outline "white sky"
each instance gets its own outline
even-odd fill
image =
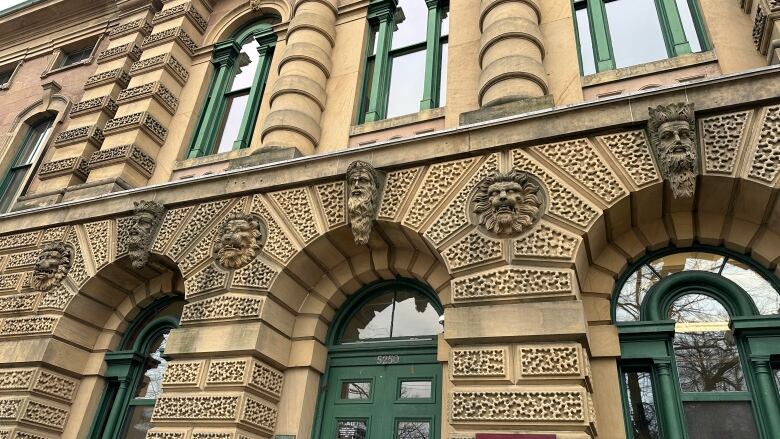
[[[18,4],[22,3],[27,0],[0,0],[0,12],[1,12]]]

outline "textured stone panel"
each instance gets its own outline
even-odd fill
[[[611,204],[627,193],[615,175],[587,139],[579,139],[571,141],[542,145],[534,148],[538,152],[596,195],[607,204]]]
[[[316,186],[316,193],[326,220],[328,229],[332,229],[339,226],[346,224],[345,201],[345,183],[341,181]]]
[[[247,397],[241,414],[241,420],[268,432],[273,432],[275,428],[278,412],[276,408],[272,407],[257,399],[251,397]]]
[[[749,172],[750,177],[769,183],[773,183],[780,169],[780,106],[768,107],[758,141]]]
[[[253,197],[252,206],[252,212],[262,216],[268,228],[268,236],[263,251],[285,265],[297,251],[297,249],[290,239],[270,213],[261,196],[258,194]]]
[[[617,159],[617,163],[622,167],[626,174],[630,177],[636,186],[640,188],[646,185],[660,181],[660,177],[650,153],[649,146],[644,131],[633,131],[597,137]]]
[[[475,230],[474,230],[454,243],[441,253],[451,271],[487,263],[499,260],[503,258],[502,241],[486,237]]]
[[[31,390],[68,401],[72,400],[78,385],[78,381],[74,379],[45,370],[40,370],[33,386]]]
[[[41,231],[35,231],[33,232],[29,232],[11,235],[7,235],[0,237],[0,251],[4,251],[16,248],[36,245],[41,235]]]
[[[458,231],[469,224],[469,220],[470,202],[469,198],[473,190],[482,180],[498,170],[498,154],[491,154],[475,173],[461,189],[449,204],[447,208],[442,212],[432,224],[425,233],[425,236],[438,246],[444,241]]]
[[[414,168],[396,171],[388,173],[386,177],[381,203],[378,212],[378,218],[390,220],[395,220],[402,205],[409,195],[412,186],[420,174],[421,168]]]
[[[433,165],[427,170],[423,182],[419,187],[410,207],[407,212],[403,222],[415,229],[419,228],[432,212],[446,197],[446,195],[452,191],[455,185],[465,174],[477,159],[475,157],[466,159],[442,163]]]
[[[34,308],[38,297],[38,293],[24,293],[20,294],[17,294],[5,296],[0,296],[0,313],[19,313],[32,311]],[[19,278],[22,274],[18,274]]]
[[[451,372],[453,378],[480,377],[502,377],[506,375],[507,371],[507,358],[506,349],[453,349],[451,352]]]
[[[587,407],[584,394],[578,391],[454,391],[451,396],[451,409],[450,413],[452,422],[581,422],[585,421]]]
[[[230,385],[243,384],[245,379],[249,360],[245,359],[229,360],[212,360],[209,364],[206,381],[206,385]]]
[[[41,240],[41,244],[57,241],[63,240],[70,229],[70,226],[60,226],[47,229],[43,232]]]
[[[176,362],[169,362],[165,370],[163,381],[164,386],[194,386],[198,384],[200,375],[203,367],[203,361],[178,361]]]
[[[314,212],[313,203],[306,187],[293,189],[271,193],[270,196],[283,211],[289,222],[304,242],[309,243],[320,234]]]
[[[180,233],[174,241],[167,253],[172,259],[177,260],[183,255],[185,249],[196,241],[195,240],[206,228],[214,219],[218,217],[227,206],[230,200],[221,200],[198,205],[192,215],[183,226]],[[166,213],[166,219],[163,223],[163,227],[168,218]],[[162,228],[161,232],[158,236],[158,241],[162,233]]]
[[[226,295],[186,304],[184,308],[181,319],[183,323],[189,322],[213,320],[241,319],[256,318],[260,316],[263,306],[265,298],[261,297],[253,297]]]
[[[236,395],[220,395],[216,396],[196,395],[190,395],[184,396],[164,394],[157,399],[152,417],[152,421],[173,421],[177,420],[188,421],[221,421],[235,420],[238,412],[240,398]]]
[[[152,247],[155,252],[162,253],[174,237],[182,223],[188,215],[194,208],[192,206],[183,208],[168,210]]]
[[[579,351],[578,347],[573,345],[539,345],[535,346],[522,346],[519,348],[520,358],[520,374],[525,377],[546,376],[577,376],[581,375],[581,365]]]
[[[68,273],[68,277],[72,279],[76,285],[80,287],[88,280],[90,276],[86,269],[81,244],[76,233],[75,228],[71,228],[68,233],[67,237],[65,241],[71,244],[74,248],[72,259],[73,259],[71,267]]]
[[[0,369],[0,391],[10,391],[25,390],[30,387],[36,369],[26,368],[24,369]]]
[[[212,258],[213,254],[212,250],[218,234],[228,215],[242,212],[246,203],[246,198],[242,198],[226,212],[224,218],[213,225],[207,233],[195,241],[195,246],[189,249],[178,264],[181,271],[186,275],[194,268],[203,262]],[[207,220],[210,222],[213,218]]]
[[[0,420],[15,420],[19,415],[21,411],[22,406],[24,399],[17,397],[12,398],[0,398]]]
[[[30,400],[26,406],[20,420],[34,424],[42,425],[59,431],[63,431],[68,415],[68,410],[33,400]]]
[[[576,236],[547,224],[543,224],[531,233],[517,240],[513,241],[513,254],[515,258],[523,258],[527,257],[531,258],[558,259],[569,260],[573,259],[579,240]]]
[[[109,263],[109,248],[111,236],[110,231],[110,221],[106,220],[97,222],[89,223],[84,225],[88,237],[93,259],[96,269],[100,268]]]
[[[563,220],[581,228],[587,228],[598,215],[596,209],[579,196],[559,182],[559,178],[551,175],[527,156],[523,151],[519,149],[512,151],[513,163],[518,170],[530,172],[540,177],[548,189],[549,213]]]
[[[238,287],[244,287],[260,289],[268,289],[279,272],[258,258],[255,258],[251,263],[235,271],[233,276],[232,285]]]
[[[53,309],[54,310],[64,310],[70,301],[76,294],[70,292],[64,285],[60,284],[52,289],[42,293],[42,298],[38,306],[39,310]]]
[[[31,316],[29,317],[8,318],[3,320],[0,329],[0,336],[21,336],[28,335],[51,334],[54,330],[59,318],[51,316]]]
[[[249,385],[276,397],[277,399],[281,396],[284,377],[282,373],[271,367],[255,360],[252,365],[252,369],[249,381]]]
[[[742,143],[742,139],[749,112],[744,111],[709,117],[701,120],[701,136],[704,149],[704,163],[706,173],[730,175],[733,171],[736,163],[737,153]]]
[[[39,254],[41,250],[35,249],[37,250],[25,251],[27,252],[16,253],[9,255],[6,265],[6,269],[25,267],[30,267],[35,265]]]
[[[193,297],[226,287],[227,279],[227,273],[215,267],[212,263],[185,280],[186,297],[189,299]]]
[[[452,284],[453,300],[458,301],[485,299],[491,299],[545,295],[572,295],[572,274],[565,270],[539,269],[530,269],[515,267],[504,267],[493,271],[484,272],[453,280]]]
[[[6,274],[0,275],[0,291],[14,290],[18,288],[20,282],[23,275],[22,273],[13,273],[11,274]]]

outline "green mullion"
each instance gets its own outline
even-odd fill
[[[698,401],[702,402],[723,401],[751,401],[751,394],[747,391],[737,391],[733,392],[681,392],[681,401],[690,402]]]
[[[368,122],[380,120],[385,118],[386,114],[390,74],[390,62],[389,53],[392,40],[392,25],[393,13],[395,9],[394,4],[393,7],[386,7],[378,17],[379,22],[377,34],[376,52],[374,56],[374,60],[373,75],[371,81],[371,87],[368,91],[369,95],[369,106],[364,117],[364,121]]]
[[[128,406],[154,406],[156,399],[152,398],[133,398],[128,404]]]
[[[596,68],[597,72],[605,71],[615,69],[616,66],[609,31],[609,29],[604,0],[587,0],[587,8],[590,25],[591,38],[593,43],[593,50],[596,63]]]
[[[265,43],[258,41],[261,45],[258,49],[260,56],[251,88],[249,93],[240,128],[236,139],[233,144],[233,150],[241,149],[248,147],[257,122],[257,116],[268,76],[270,65],[272,58],[274,43]]]
[[[657,403],[660,407],[660,411],[662,415],[660,420],[664,439],[687,439],[686,431],[682,415],[682,406],[679,389],[675,379],[675,369],[672,363],[665,361],[655,361],[653,371],[653,375],[658,384],[659,396]]]
[[[187,158],[194,158],[208,154],[213,149],[226,106],[226,100],[222,98],[229,88],[235,76],[235,62],[242,48],[234,41],[230,40],[216,45],[214,57],[212,61],[216,69],[210,88],[210,93],[206,100],[205,106]]]
[[[690,12],[691,12],[699,42],[702,51],[709,50],[710,46],[709,39],[705,31],[704,25],[704,21],[699,8],[696,0],[687,0],[688,2]]]
[[[420,110],[425,110],[439,107],[440,93],[441,70],[442,46],[440,40],[441,35],[442,7],[439,0],[426,0],[426,4],[428,8],[426,42],[426,59],[423,96],[420,105]]]
[[[680,14],[675,0],[655,0],[667,48],[667,51],[670,57],[678,56],[692,52],[684,30]]]

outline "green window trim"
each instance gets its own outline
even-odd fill
[[[23,139],[14,155],[13,159],[0,184],[0,194],[4,197],[0,201],[0,213],[4,213],[12,207],[18,196],[25,192],[30,179],[30,170],[35,168],[42,151],[46,144],[55,119],[52,115],[48,115],[28,127]],[[21,175],[21,179],[14,180],[16,175]]]
[[[632,439],[630,410],[626,387],[623,377],[624,371],[640,368],[651,371],[654,401],[658,412],[658,425],[663,439],[687,439],[684,415],[683,402],[700,401],[745,401],[751,403],[758,433],[762,439],[780,438],[780,395],[773,376],[773,368],[780,360],[780,315],[759,315],[749,295],[733,282],[717,274],[700,271],[682,271],[663,278],[651,288],[642,301],[639,321],[616,322],[622,353],[618,364],[627,438]],[[675,334],[675,321],[665,319],[666,311],[677,298],[694,292],[712,297],[728,311],[748,391],[724,392],[683,392],[679,383],[673,342]],[[691,249],[672,249],[645,256],[626,271],[616,284],[614,296],[618,294],[627,277],[639,267],[663,255],[687,251]],[[752,268],[771,279],[772,285],[777,285],[777,279],[757,264],[750,262]],[[746,258],[721,249],[717,252],[747,262]],[[613,300],[613,319],[616,302]]]
[[[448,43],[448,35],[441,36],[441,24],[449,6],[449,0],[425,0],[428,11],[427,21],[426,41],[401,48],[391,49],[397,0],[371,0],[367,17],[369,24],[368,40],[366,44],[367,53],[361,90],[363,95],[357,118],[358,124],[386,119],[393,57],[425,50],[426,55],[423,94],[419,107],[420,111],[439,108],[441,100],[441,85],[443,45]],[[373,69],[368,68],[373,63]]]
[[[105,359],[107,367],[105,375],[107,383],[87,437],[91,439],[119,439],[124,437],[124,431],[132,406],[154,406],[155,398],[142,398],[134,397],[133,393],[143,377],[147,351],[151,344],[159,335],[179,327],[179,320],[169,315],[150,319],[154,314],[177,301],[177,298],[168,298],[157,302],[141,311],[125,333],[119,345],[121,350],[105,353]]]
[[[581,73],[584,74],[581,45],[577,23],[576,11],[586,7],[591,38],[596,73],[616,69],[616,65],[605,4],[611,0],[573,0],[575,31]],[[654,0],[666,48],[668,59],[693,52],[691,46],[685,34],[681,16],[675,0]],[[710,49],[710,43],[705,30],[701,13],[696,0],[682,0],[687,1],[702,52]]]
[[[225,41],[215,44],[212,61],[214,72],[209,85],[209,92],[204,103],[200,118],[186,157],[188,159],[214,154],[218,146],[217,141],[222,133],[228,109],[227,103],[232,96],[247,89],[231,91],[236,72],[238,59],[242,49],[242,44],[250,38],[254,38],[257,43],[260,56],[251,87],[248,92],[246,105],[236,139],[233,141],[232,150],[247,148],[250,144],[257,120],[269,73],[277,37],[268,23],[259,23],[244,29]]]

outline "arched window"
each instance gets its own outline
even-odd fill
[[[734,437],[746,439],[780,437],[780,394],[777,381],[780,358],[780,285],[776,277],[742,256],[718,249],[704,247],[693,251],[669,250],[645,257],[620,278],[616,290],[613,311],[621,342],[620,370],[628,438],[637,439],[676,438],[707,439]]]
[[[328,370],[322,379],[325,384],[319,398],[319,407],[314,438],[334,438],[353,439],[370,437],[381,438],[390,437],[424,439],[431,439],[440,437],[441,389],[441,368],[436,358],[437,336],[444,329],[440,320],[443,310],[434,293],[418,282],[407,280],[395,280],[378,282],[357,293],[343,306],[334,322],[328,337]]]
[[[24,193],[30,177],[34,170],[34,165],[38,159],[46,143],[53,124],[54,118],[47,115],[30,124],[26,131],[22,140],[11,161],[0,186],[0,193],[2,197],[0,201],[0,213],[8,212],[18,197]]]
[[[276,41],[276,37],[271,28],[271,23],[278,20],[266,20],[243,29],[225,41],[215,44],[212,62],[215,68],[210,88],[187,158],[192,158],[211,154],[227,152],[248,147],[257,122],[257,118],[268,75]]]
[[[119,351],[106,353],[107,369],[106,373],[107,383],[98,412],[89,434],[90,439],[144,439],[148,430],[152,428],[151,419],[155,401],[161,392],[163,375],[167,364],[164,351],[170,331],[178,326],[184,302],[176,299],[164,299],[144,309],[132,323],[120,343]]]

